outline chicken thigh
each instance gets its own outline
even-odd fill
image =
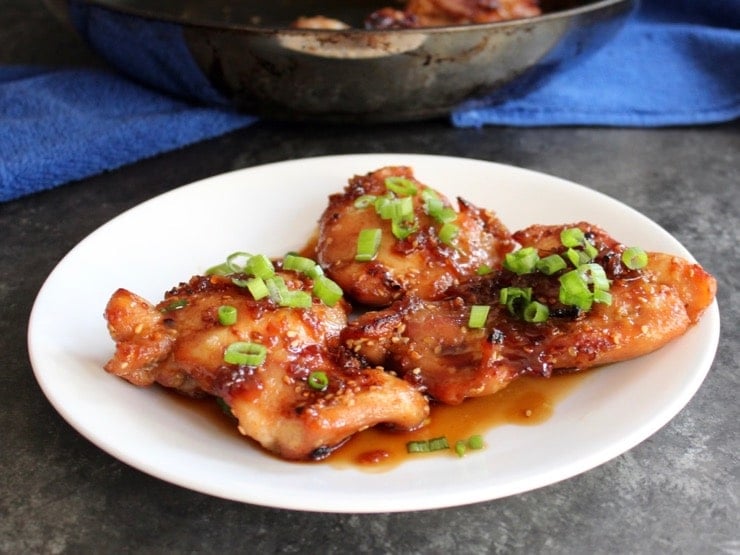
[[[444,297],[448,289],[470,278],[482,267],[500,265],[503,256],[515,246],[509,232],[492,212],[477,207],[462,199],[458,199],[459,211],[455,211],[443,195],[416,180],[409,167],[385,167],[370,173],[352,178],[344,191],[330,196],[328,205],[320,219],[316,258],[328,275],[339,284],[350,299],[362,305],[377,307],[385,306],[409,293],[425,299],[438,299]],[[375,232],[378,243],[375,249],[361,261],[358,251],[358,239],[363,232]]]
[[[408,383],[380,369],[361,367],[338,343],[340,332],[347,323],[348,305],[341,299],[332,307],[313,297],[308,305],[299,307],[282,306],[269,297],[257,300],[244,285],[244,276],[209,275],[195,277],[168,292],[157,306],[124,289],[116,291],[108,303],[105,314],[111,336],[116,342],[116,352],[104,369],[142,387],[155,383],[192,395],[211,395],[223,400],[237,420],[240,432],[254,439],[268,450],[284,458],[316,460],[324,458],[356,432],[380,423],[406,430],[423,426],[429,410],[426,398]],[[311,291],[311,279],[297,273],[278,270],[277,274],[288,291]],[[221,318],[225,306],[231,320]]]
[[[532,226],[513,235],[524,248],[533,247],[539,260],[555,254],[568,261],[568,252],[579,255],[580,250],[562,246],[561,235],[564,230],[578,229],[593,248],[590,261],[580,266],[585,276],[588,272],[598,273],[593,265],[601,267],[608,284],[592,276],[592,281],[603,282],[601,294],[594,295],[595,285],[584,280],[586,306],[571,302],[562,292],[567,275],[579,277],[572,262],[549,274],[542,271],[517,272],[503,269],[472,279],[450,291],[447,299],[432,301],[409,297],[396,302],[386,310],[365,313],[342,332],[343,342],[369,364],[382,366],[397,373],[441,403],[458,404],[466,398],[493,394],[523,374],[548,376],[557,371],[578,370],[637,357],[656,350],[687,331],[714,300],[716,281],[698,265],[676,256],[660,253],[647,253],[647,265],[638,269],[628,268],[623,257],[627,248],[595,226],[583,222],[570,226]],[[471,328],[471,312],[474,307],[488,307],[485,319]],[[522,316],[525,300],[549,315],[544,320],[533,311],[528,319]],[[515,296],[504,302],[503,290]]]

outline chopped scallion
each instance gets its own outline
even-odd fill
[[[418,441],[413,441],[407,442],[406,446],[407,448],[407,452],[411,454],[416,453],[426,453],[430,452],[429,446],[429,442],[426,440],[420,440]]]
[[[586,240],[583,247],[585,253],[591,261],[592,260],[598,255],[598,250],[592,243],[587,240]]]
[[[578,270],[581,274],[586,282],[593,285],[594,290],[601,290],[608,291],[610,287],[610,283],[606,275],[604,268],[598,264],[594,263],[590,263],[579,266]]]
[[[455,444],[455,452],[459,457],[463,457],[464,456],[467,449],[466,441],[462,440],[458,440]]]
[[[578,247],[583,245],[585,241],[585,234],[581,229],[577,228],[568,228],[561,231],[560,238],[561,242],[563,246],[571,248]]]
[[[593,300],[593,294],[589,289],[580,272],[576,269],[568,272],[559,277],[561,286],[559,292],[559,301],[564,304],[577,307],[582,310],[586,311],[591,308]]]
[[[294,271],[308,275],[313,269],[317,265],[316,262],[309,258],[292,253],[285,254],[283,261],[283,269]]]
[[[567,267],[567,264],[561,256],[557,254],[553,254],[541,259],[536,263],[536,269],[540,272],[546,275],[551,275]]]
[[[226,326],[230,326],[236,323],[237,319],[237,310],[234,306],[228,305],[220,305],[217,311],[218,319],[220,324]]]
[[[443,436],[433,438],[429,440],[429,448],[431,452],[449,449],[449,444],[447,438]]]
[[[499,295],[500,304],[504,304],[512,315],[519,316],[521,311],[531,300],[532,292],[532,288],[509,287],[501,288]]]
[[[329,379],[326,372],[320,371],[314,371],[309,374],[307,381],[308,385],[314,390],[323,391],[327,389],[329,384]]]
[[[612,301],[612,295],[607,291],[598,289],[593,292],[594,298],[594,302],[600,303],[602,304],[611,305]]]
[[[245,270],[252,275],[263,279],[267,279],[275,275],[275,270],[273,265],[269,258],[262,254],[258,254],[251,257],[248,261]]]
[[[568,248],[564,254],[565,258],[566,256],[573,266],[577,268],[583,264],[589,263],[591,259],[585,251],[579,249],[573,248]]]
[[[406,445],[408,453],[425,453],[450,449],[447,438],[443,436],[438,437],[427,440],[408,441]]]
[[[641,247],[628,247],[622,254],[621,259],[623,264],[629,269],[635,270],[644,268],[648,263],[648,255]]]
[[[410,235],[416,232],[419,229],[414,220],[398,220],[394,219],[391,223],[391,227],[392,233],[396,238],[401,240],[406,239]]]
[[[224,361],[229,364],[233,364],[241,366],[259,366],[265,362],[267,350],[265,346],[258,343],[241,341],[232,343],[227,347],[224,353]]]
[[[281,293],[281,298],[280,305],[289,308],[310,308],[312,304],[311,294],[303,290],[292,291],[288,290]]]
[[[373,260],[377,255],[381,241],[382,235],[381,229],[377,228],[370,228],[361,230],[358,236],[356,250],[355,260],[361,262],[365,262]]]
[[[284,294],[288,292],[288,289],[283,278],[279,276],[274,276],[264,280],[264,284],[268,290],[269,296],[272,301],[278,305],[282,304]]]
[[[441,242],[452,247],[459,234],[459,227],[453,223],[447,222],[442,225],[439,231],[439,238]]]
[[[477,434],[470,437],[467,442],[467,446],[472,449],[477,450],[484,448],[484,440],[482,435]]]
[[[535,323],[545,322],[549,316],[549,310],[547,306],[537,301],[531,301],[523,308],[522,316],[525,321]]]
[[[310,278],[315,280],[318,277],[324,275],[324,272],[322,267],[318,264],[314,264],[314,266],[306,273]]]
[[[488,314],[490,310],[490,305],[473,305],[471,308],[468,323],[468,327],[474,329],[482,328],[485,326]]]
[[[313,294],[329,307],[332,307],[342,298],[343,294],[342,290],[338,284],[329,278],[323,275],[315,277],[313,288]]]
[[[260,300],[268,296],[269,296],[270,292],[263,279],[259,277],[254,277],[247,280],[244,285],[249,291],[254,299],[255,300]]]
[[[408,178],[396,176],[386,178],[384,182],[386,187],[388,190],[400,195],[412,196],[417,193],[417,187],[415,183]]]
[[[354,207],[360,209],[364,209],[374,204],[377,197],[374,195],[365,194],[355,199],[354,203]]]
[[[165,312],[163,313],[179,310],[185,307],[188,303],[188,299],[177,299],[170,302],[164,306],[160,308],[160,312]]]
[[[532,247],[525,247],[516,251],[506,254],[503,265],[507,269],[519,275],[531,273],[535,271],[537,263],[539,259],[539,255],[536,249]]]

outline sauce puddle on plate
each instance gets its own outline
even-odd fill
[[[422,429],[412,432],[395,432],[378,428],[369,429],[356,435],[330,457],[327,463],[339,468],[355,467],[368,472],[385,472],[407,461],[429,456],[447,456],[458,457],[454,449],[456,442],[478,434],[484,434],[493,427],[504,425],[536,425],[547,421],[553,414],[556,404],[575,388],[590,372],[580,372],[561,375],[550,378],[524,377],[517,379],[504,389],[493,395],[468,400],[457,406],[436,405],[432,406],[429,424]],[[407,453],[407,442],[427,440],[443,436],[447,439],[450,449],[430,453],[412,454]],[[477,451],[468,449],[465,456],[474,456]]]
[[[396,432],[378,427],[358,433],[322,463],[302,463],[307,464],[329,464],[337,468],[354,468],[368,472],[385,472],[407,461],[412,461],[418,457],[439,456],[459,457],[454,450],[455,442],[485,432],[499,425],[536,425],[547,421],[553,413],[557,402],[565,397],[588,375],[588,371],[546,378],[522,377],[494,395],[467,400],[458,406],[432,405],[429,424],[422,429],[412,432]],[[238,433],[235,421],[212,399],[192,399],[173,393],[170,397],[185,410],[196,413],[212,422],[218,432],[238,437],[256,448],[260,448],[258,444]],[[432,453],[412,454],[407,453],[407,442],[427,440],[443,436],[447,439],[450,449]],[[468,450],[466,456],[475,456],[476,450]]]

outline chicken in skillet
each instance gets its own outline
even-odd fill
[[[472,277],[480,267],[500,265],[504,255],[513,249],[514,243],[507,229],[492,212],[479,208],[462,199],[458,199],[459,211],[455,211],[447,198],[416,180],[410,167],[383,167],[368,174],[353,177],[344,191],[330,196],[328,205],[320,219],[316,258],[328,275],[339,284],[350,299],[362,305],[377,307],[385,306],[409,293],[425,299],[442,299],[448,289]]]
[[[625,247],[595,225],[580,223],[570,226],[532,226],[513,235],[523,248],[510,254],[503,269],[471,279],[450,291],[447,299],[430,301],[411,296],[396,302],[385,310],[365,313],[342,332],[342,341],[367,362],[396,372],[440,402],[455,405],[466,398],[493,394],[523,374],[549,376],[554,372],[583,369],[637,357],[656,350],[689,330],[715,298],[716,281],[698,265],[669,254],[647,253]]]
[[[409,0],[406,5],[405,12],[412,14],[417,18],[421,27],[426,27],[493,22],[531,17],[542,15],[537,0]]]
[[[315,292],[315,280],[299,271],[287,271],[278,267],[270,278],[251,281],[255,277],[243,274],[197,276],[169,291],[157,306],[122,288],[112,295],[105,312],[109,331],[116,344],[116,352],[104,369],[141,387],[157,383],[190,395],[211,395],[224,400],[237,420],[240,432],[283,458],[316,460],[324,458],[356,432],[383,423],[406,431],[423,425],[429,411],[427,399],[408,383],[378,368],[361,368],[354,358],[344,356],[337,339],[346,322],[349,308],[345,300]]]

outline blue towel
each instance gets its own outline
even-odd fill
[[[257,118],[231,111],[209,84],[180,77],[196,70],[183,55],[183,66],[167,73],[156,59],[141,59],[136,70],[158,86],[156,91],[106,69],[0,67],[0,203],[92,175],[252,124]],[[740,116],[740,0],[644,0],[636,14],[611,42],[582,62],[563,71],[523,97],[498,103],[494,100],[461,107],[451,115],[451,123],[462,128],[489,125],[545,126],[558,125],[649,126],[705,124],[732,120]],[[77,11],[75,24],[88,41],[101,47],[107,40],[119,46],[120,22],[112,24],[94,10]],[[160,40],[171,43],[172,35],[180,32],[176,25],[163,24],[158,28],[147,27],[142,38],[148,45]],[[184,83],[195,89],[185,92],[206,100],[208,104],[195,104],[159,91],[180,91]],[[123,25],[131,26],[135,21],[123,18]],[[129,42],[131,51],[135,53],[138,44]]]
[[[478,127],[489,124],[525,126],[580,125],[656,127],[661,126],[706,124],[733,120],[740,117],[740,0],[643,0],[637,12],[613,40],[587,58],[555,75],[542,86],[523,97],[498,103],[484,102],[456,110],[452,116],[453,124],[463,127]]]

